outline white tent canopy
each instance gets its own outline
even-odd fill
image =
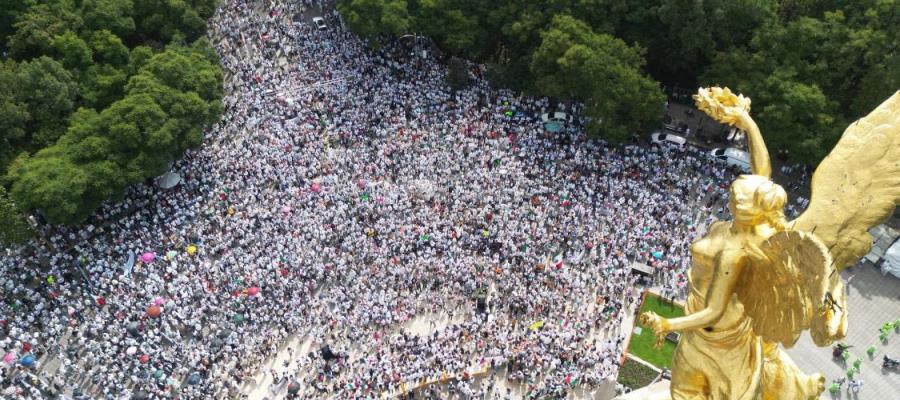
[[[887,274],[889,273],[899,278],[900,278],[900,240],[898,240],[887,250],[883,258],[883,263],[881,266],[882,273]]]
[[[170,189],[178,185],[182,179],[180,175],[172,171],[170,171],[165,174],[161,176],[156,179],[158,186],[163,189]]]

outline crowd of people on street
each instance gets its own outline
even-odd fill
[[[631,316],[642,293],[632,263],[650,266],[654,272],[645,283],[673,296],[683,293],[690,241],[723,209],[733,174],[698,150],[657,148],[636,143],[616,147],[584,136],[578,104],[562,105],[489,87],[483,66],[470,64],[471,86],[454,92],[446,85],[446,67],[438,53],[410,52],[418,43],[385,39],[371,47],[344,28],[337,14],[326,11],[326,30],[299,19],[303,3],[226,0],[208,25],[226,73],[224,118],[206,132],[205,143],[172,166],[182,181],[169,191],[150,184],[131,187],[123,201],[107,204],[82,226],[42,228],[39,238],[0,257],[0,345],[3,398],[40,398],[54,392],[80,399],[150,398],[215,399],[241,397],[290,335],[314,339],[313,352],[296,353],[289,372],[279,372],[278,393],[303,393],[303,398],[366,399],[411,391],[458,398],[512,398],[510,393],[472,384],[469,378],[482,374],[499,375],[531,398],[563,398],[576,388],[593,388],[616,379]],[[546,132],[539,115],[562,110],[575,117],[560,133]],[[449,321],[420,335],[403,329],[417,319]]]

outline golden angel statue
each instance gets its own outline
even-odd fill
[[[896,93],[868,115],[849,126],[831,153],[823,160],[813,175],[811,203],[797,220],[787,221],[782,211],[788,198],[784,189],[772,181],[769,156],[758,127],[750,116],[750,99],[721,88],[700,89],[694,98],[699,108],[717,120],[740,128],[747,136],[753,175],[741,175],[730,186],[729,206],[734,220],[713,222],[706,234],[691,245],[692,265],[688,274],[690,286],[684,317],[665,319],[651,312],[642,314],[641,321],[652,329],[659,340],[672,330],[684,333],[673,358],[670,397],[675,400],[770,400],[817,399],[824,389],[824,377],[818,374],[805,375],[779,346],[792,347],[804,330],[809,330],[816,345],[825,346],[845,336],[847,328],[847,306],[840,270],[855,263],[870,250],[872,239],[867,230],[889,218],[900,201],[900,92]]]

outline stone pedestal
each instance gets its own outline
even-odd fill
[[[670,382],[667,380],[661,380],[661,381],[621,396],[615,398],[614,400],[670,400]]]

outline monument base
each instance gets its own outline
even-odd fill
[[[658,382],[615,398],[612,400],[670,400],[670,381],[666,380],[662,380]]]

